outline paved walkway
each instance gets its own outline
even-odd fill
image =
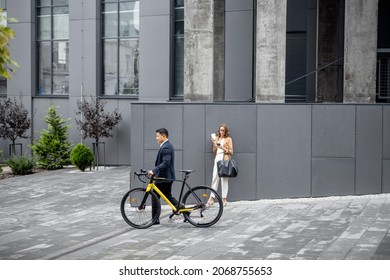
[[[351,196],[308,199],[293,199],[232,202],[228,204],[220,221],[210,228],[196,228],[179,220],[168,222],[168,212],[164,212],[161,224],[142,230],[132,229],[122,219],[119,207],[120,201],[129,184],[129,167],[117,167],[82,173],[74,169],[66,169],[0,180],[0,259],[93,259],[147,259],[220,259],[275,259],[279,260],[290,259],[310,260],[315,259],[362,259],[390,259],[390,195]]]

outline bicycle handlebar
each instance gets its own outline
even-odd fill
[[[138,176],[147,175],[148,173],[148,171],[143,169],[141,169],[140,172],[134,172],[134,174]]]
[[[169,179],[165,178],[155,177],[155,175],[148,175],[148,171],[144,169],[140,169],[140,172],[134,172],[134,175],[137,176],[140,181],[144,183],[148,183],[140,178],[143,176],[145,176],[150,182],[154,180],[174,181],[177,181],[174,179]]]
[[[137,176],[140,181],[144,183],[148,183],[140,178],[142,177],[140,176],[145,176],[149,181],[152,180],[153,176],[148,176],[148,171],[143,169],[141,169],[140,172],[134,172],[134,175]]]

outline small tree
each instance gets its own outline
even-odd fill
[[[76,119],[76,123],[78,127],[83,133],[83,139],[87,138],[87,137],[95,139],[96,144],[100,138],[110,137],[114,136],[110,132],[122,119],[121,115],[116,108],[113,113],[108,113],[104,111],[105,102],[99,99],[91,97],[91,102],[84,100],[82,101],[78,100],[77,102],[78,110],[75,114],[82,116],[80,119]]]
[[[17,138],[28,138],[26,131],[31,127],[31,121],[29,117],[29,112],[24,106],[20,97],[20,102],[17,102],[15,97],[11,98],[9,97],[0,101],[0,137],[4,139],[11,139],[13,146],[13,150],[15,147],[15,142]],[[14,149],[12,153],[15,153]]]
[[[55,108],[53,104],[48,108],[48,114],[45,118],[45,121],[48,125],[48,130],[44,129],[41,133],[40,140],[36,142],[31,147],[35,154],[38,158],[38,162],[43,168],[48,169],[56,169],[63,168],[63,166],[70,163],[70,150],[71,144],[68,140],[68,130],[71,125],[63,125],[69,120],[63,120],[57,113]]]

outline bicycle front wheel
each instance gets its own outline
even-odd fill
[[[208,227],[213,225],[219,220],[222,215],[223,211],[223,205],[222,200],[218,194],[211,188],[206,186],[198,186],[190,189],[183,197],[182,201],[187,209],[188,208],[193,210],[187,212],[183,212],[185,217],[188,222],[197,227]],[[214,197],[214,203],[211,205],[209,205],[207,203],[212,193]]]
[[[159,218],[161,211],[161,206],[160,202],[155,193],[151,192],[146,192],[145,188],[136,188],[126,193],[121,202],[120,210],[123,218],[131,227],[142,229],[147,228],[154,224]],[[152,202],[154,201],[156,209],[155,210],[155,215],[153,215],[152,208]]]

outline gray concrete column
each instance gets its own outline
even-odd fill
[[[210,102],[224,100],[224,70],[225,14],[225,0],[200,0],[196,1],[190,0],[185,0],[184,8],[185,20],[184,43],[184,100],[188,100],[198,102]]]
[[[263,0],[257,0],[257,20],[256,43],[256,102],[274,102],[283,103],[285,99],[285,72],[286,50],[286,16],[287,4],[286,0],[277,0],[273,1]]]
[[[331,102],[342,101],[342,95],[339,91],[338,83],[342,81],[338,81],[339,63],[333,63],[343,56],[343,53],[339,54],[340,39],[339,34],[342,29],[341,25],[342,23],[339,12],[340,8],[340,0],[319,0],[318,19],[318,63],[317,68],[328,66],[322,69],[317,72],[317,89],[316,102]]]
[[[346,1],[345,6],[345,37],[344,60],[344,103],[350,103],[354,102],[361,103],[374,103],[376,92],[376,70],[377,48],[377,42],[378,0],[360,0],[358,1]]]

